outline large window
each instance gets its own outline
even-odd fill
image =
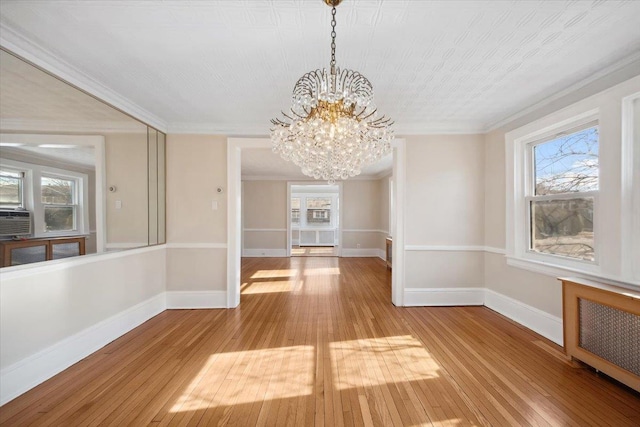
[[[78,172],[5,159],[0,166],[0,207],[7,209],[23,209],[32,212],[33,223],[32,237],[68,236],[72,235],[89,234],[89,213],[88,208],[89,188],[88,175]]]
[[[527,207],[528,217],[529,250],[540,253],[594,262],[596,257],[594,227],[594,212],[599,186],[599,134],[597,124],[590,123],[579,128],[568,131],[562,135],[529,143],[527,153],[529,159]]]
[[[316,226],[321,225],[329,225],[331,222],[331,207],[332,197],[306,197],[306,204],[307,224]]]
[[[77,193],[78,179],[74,178],[47,176],[41,176],[41,201],[43,206],[44,216],[44,232],[76,231],[77,227],[78,198]]]
[[[2,168],[4,169],[0,169],[0,208],[24,208],[24,172],[20,171],[10,170]]]

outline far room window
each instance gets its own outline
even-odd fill
[[[24,208],[24,172],[4,169],[0,169],[0,208]]]
[[[78,181],[76,178],[49,176],[41,176],[41,200],[44,210],[44,232],[77,231]]]
[[[594,223],[594,214],[599,186],[599,132],[597,123],[593,122],[552,137],[529,143],[527,147],[527,151],[529,169],[526,201],[529,244],[528,250],[538,253],[592,262],[596,259]]]
[[[331,197],[308,197],[306,200],[307,224],[322,225],[329,225],[331,221],[331,204],[332,200]]]

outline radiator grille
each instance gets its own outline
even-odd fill
[[[628,371],[640,376],[640,316],[585,299],[579,299],[579,316],[580,320],[579,337],[579,346],[584,349]]]

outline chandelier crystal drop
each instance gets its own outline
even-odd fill
[[[336,7],[342,0],[323,0],[327,5],[332,6],[331,58],[329,70],[320,69],[306,73],[295,83],[292,105],[288,113],[282,112],[283,118],[272,119],[271,137],[274,152],[279,154],[284,160],[291,161],[301,168],[303,174],[318,179],[326,180],[331,184],[360,174],[363,167],[375,163],[391,152],[391,141],[394,137],[391,119],[379,116],[373,101],[373,88],[369,80],[357,71],[341,69],[336,66],[335,55],[335,45]]]

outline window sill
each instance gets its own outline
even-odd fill
[[[566,276],[569,273],[583,279],[598,281],[604,280],[613,285],[636,291],[640,288],[640,282],[626,279],[621,277],[604,274],[597,272],[590,272],[580,269],[566,266],[562,266],[543,261],[533,260],[507,255],[506,257],[507,265],[536,273],[554,277]]]

